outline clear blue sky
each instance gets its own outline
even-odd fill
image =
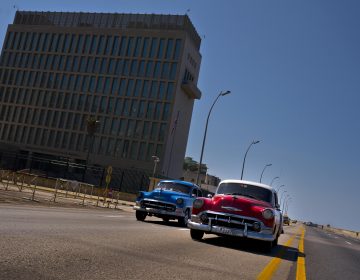
[[[204,157],[211,173],[223,179],[240,178],[242,161],[246,148],[253,139],[262,141],[249,151],[245,168],[244,179],[258,180],[265,164],[273,163],[264,173],[263,182],[268,183],[276,176],[281,176],[274,183],[275,188],[283,183],[292,200],[289,209],[289,215],[296,218],[360,231],[359,205],[360,191],[360,38],[359,34],[360,20],[360,0],[309,0],[287,1],[249,0],[243,1],[177,0],[151,1],[147,0],[57,1],[14,1],[2,0],[0,4],[0,39],[2,44],[7,24],[12,22],[16,6],[21,10],[111,12],[183,14],[190,8],[189,15],[199,34],[203,37],[201,52],[203,57],[198,87],[203,91],[203,98],[195,104],[187,150],[187,155],[199,161],[201,144],[207,112],[220,90],[231,90],[232,94],[220,99],[213,111],[210,121]]]

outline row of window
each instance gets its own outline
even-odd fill
[[[168,83],[164,82],[137,79],[128,79],[112,78],[100,76],[95,76],[64,74],[56,73],[58,74],[44,72],[10,71],[9,76],[5,70],[4,74],[0,80],[3,85],[6,85],[22,87],[31,87],[44,89],[65,90],[70,92],[89,93],[98,93],[115,96],[138,97],[150,99],[172,101],[174,94],[174,83],[170,82]],[[3,90],[2,91],[7,98],[15,98]],[[7,87],[9,91],[12,87]]]
[[[5,45],[5,49],[46,52],[69,53],[105,55],[129,57],[136,57],[153,58],[175,60],[179,59],[181,48],[181,39],[167,38],[121,36],[80,34],[36,33],[38,32],[9,32],[6,38]]]
[[[17,126],[13,127],[8,124],[4,124],[1,133],[1,139],[4,141],[19,143],[25,143],[28,145],[34,145],[42,147],[57,148],[80,152],[85,152],[87,150],[89,139],[86,134],[78,133],[73,133],[65,131],[58,131],[47,129],[24,126]],[[136,160],[151,160],[151,156],[155,154],[161,156],[163,152],[163,145],[150,142],[140,141],[134,141],[126,139],[119,139],[111,137],[95,137],[94,145],[92,146],[91,153],[99,155],[105,155],[120,158]]]
[[[22,115],[28,110],[36,110],[53,108],[57,109],[70,110],[77,112],[90,112],[94,114],[104,114],[108,116],[112,115],[126,117],[154,120],[159,120],[166,121],[170,118],[171,103],[163,102],[156,102],[148,100],[139,99],[117,98],[104,96],[79,94],[73,93],[73,94],[61,92],[38,91],[24,90],[19,90],[17,97],[14,92],[12,95],[6,92],[3,99],[1,95],[3,94],[0,87],[0,100],[3,104],[0,114],[0,120],[4,119],[10,121],[15,118],[18,114]],[[17,104],[17,106],[6,106],[7,102],[11,104]],[[33,106],[36,108],[28,108],[28,106]]]
[[[146,77],[150,78],[174,80],[176,76],[177,63],[164,62],[149,60],[110,59],[106,58],[92,57],[66,56],[62,55],[51,55],[20,53],[4,52],[1,58],[1,66],[21,68],[27,68],[39,70],[46,70],[61,71],[80,73],[101,74],[131,77]]]
[[[99,117],[98,119],[100,123],[97,134],[102,135],[110,135],[123,138],[123,137],[137,139],[142,139],[154,141],[163,142],[165,138],[167,123],[165,122],[154,122],[130,119],[102,117]],[[58,111],[34,110],[25,108],[23,115],[17,115],[14,119],[14,123],[41,126],[54,129],[62,129],[78,131],[86,131],[87,115],[68,113]],[[5,123],[10,123],[13,121],[5,119]],[[15,108],[14,112],[16,113],[20,111]]]

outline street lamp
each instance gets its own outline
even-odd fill
[[[291,197],[286,201],[286,203],[284,213],[287,213],[288,211],[288,205],[291,200],[292,200]]]
[[[277,194],[281,188],[281,187],[286,186],[284,184],[280,186],[279,186],[277,190]]]
[[[220,92],[214,101],[209,111],[207,118],[206,123],[203,140],[202,144],[201,153],[200,159],[199,166],[196,179],[196,183],[198,186],[198,184],[200,173],[202,163],[204,148],[206,139],[208,124],[210,115],[215,104],[219,98],[226,95],[231,93],[231,91],[227,91],[223,92]]]
[[[87,131],[89,139],[90,141],[91,139],[91,145],[89,140],[89,142],[88,151],[86,161],[86,165],[88,165],[89,158],[90,154],[90,150],[92,149],[95,137],[94,138],[95,134],[98,124],[101,122],[96,119],[97,118],[91,117],[87,119]]]
[[[247,149],[245,154],[244,156],[241,175],[241,180],[243,179],[243,175],[245,162],[247,154],[252,145],[254,145],[260,142],[259,140],[254,141],[256,140],[252,141]]]
[[[287,191],[285,189],[281,195],[279,202],[281,205],[281,203],[283,196]]]
[[[265,165],[261,174],[260,178],[260,182],[261,184],[263,174],[266,168],[272,166],[272,164],[269,164]]]
[[[290,198],[291,198],[291,196],[287,194],[285,198],[284,197],[283,205],[282,209],[284,213],[285,202]]]
[[[154,161],[153,177],[154,179],[156,171],[157,167],[157,165],[160,161],[159,157],[155,155],[153,156],[152,157],[152,158]]]
[[[281,178],[277,176],[278,177],[274,177],[271,182],[270,185],[271,187],[272,185],[275,180]]]
[[[83,171],[82,181],[86,180],[85,179],[85,175],[87,170],[87,165],[88,167],[89,163],[90,152],[93,146],[95,138],[95,133],[97,129],[97,126],[101,123],[94,117],[89,117],[87,120],[87,124],[88,142],[88,148],[85,165],[84,172]]]

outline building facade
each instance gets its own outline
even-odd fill
[[[17,11],[13,22],[8,27],[2,50],[0,62],[0,150],[57,157],[65,157],[76,163],[85,163],[89,155],[89,163],[107,166],[152,170],[154,165],[152,156],[160,157],[157,173],[177,179],[181,176],[194,102],[202,96],[197,86],[201,57],[199,50],[201,40],[187,15],[108,14],[100,13],[74,13]],[[90,117],[99,121],[93,142],[87,131],[87,124]]]

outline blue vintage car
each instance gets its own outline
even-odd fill
[[[140,192],[136,200],[136,206],[134,206],[134,210],[136,210],[136,216],[137,220],[144,221],[147,216],[155,216],[161,218],[166,222],[172,219],[177,219],[182,226],[186,226],[191,214],[193,200],[197,197],[201,197],[202,193],[199,186],[189,182],[177,180],[164,180],[159,182],[155,189],[150,192]]]

